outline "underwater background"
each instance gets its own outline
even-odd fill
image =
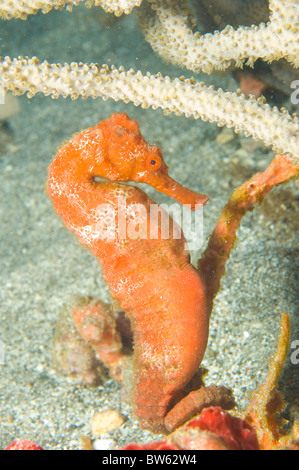
[[[2,360],[0,367],[0,448],[4,448],[17,438],[32,439],[46,449],[81,449],[83,437],[91,437],[91,420],[94,413],[111,409],[119,411],[127,419],[122,426],[104,436],[112,439],[115,449],[131,442],[146,442],[159,437],[141,429],[130,413],[130,406],[123,399],[119,385],[106,377],[98,387],[90,387],[66,378],[53,367],[52,346],[55,328],[61,313],[76,295],[91,295],[109,302],[109,292],[101,277],[101,269],[97,261],[87,250],[83,249],[57,216],[45,191],[48,167],[59,146],[76,132],[94,125],[114,112],[123,111],[138,121],[143,135],[149,143],[156,144],[161,148],[171,176],[191,189],[207,194],[210,199],[204,209],[202,249],[190,253],[193,263],[200,256],[215,225],[220,212],[232,191],[255,173],[264,170],[273,157],[273,152],[261,143],[203,121],[163,114],[161,110],[145,110],[118,101],[54,99],[38,95],[30,100],[25,96],[16,98],[15,109],[8,117],[0,112],[0,337],[2,348]],[[291,323],[291,341],[299,338],[299,186],[297,181],[274,189],[259,207],[245,216],[238,231],[238,240],[226,267],[226,273],[215,301],[210,326],[209,342],[203,364],[208,371],[205,381],[207,385],[214,383],[232,388],[240,410],[246,406],[252,393],[264,381],[277,341],[281,312],[289,313]],[[175,76],[194,74],[166,63],[153,53],[140,30],[133,14],[116,18],[103,12],[99,6],[89,9],[79,6],[71,11],[52,11],[45,15],[29,16],[27,20],[0,21],[0,56],[37,56],[39,60],[53,62],[95,62]],[[292,364],[288,355],[279,387],[288,405],[286,419],[298,415],[299,365]],[[200,74],[200,81],[236,91],[238,84],[230,73]],[[156,202],[167,202],[167,198],[148,186],[142,187]],[[292,108],[285,95],[283,105]]]

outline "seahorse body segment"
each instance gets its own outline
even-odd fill
[[[205,203],[207,198],[183,187],[170,178],[160,150],[147,144],[141,135],[137,123],[123,114],[113,114],[111,118],[73,137],[71,141],[60,149],[49,169],[48,191],[57,212],[63,219],[66,225],[97,258],[102,266],[104,279],[108,283],[112,297],[117,300],[130,319],[134,334],[134,364],[133,407],[142,427],[158,432],[164,430],[164,418],[178,400],[184,387],[192,378],[203,358],[208,336],[208,316],[205,289],[198,272],[190,263],[185,239],[181,230],[162,209],[159,217],[152,216],[161,209],[138,187],[119,183],[114,181],[143,181],[181,201],[192,206]],[[161,237],[165,226],[169,223],[168,238]],[[106,178],[111,181],[98,181],[96,177]]]

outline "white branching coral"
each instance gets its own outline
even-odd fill
[[[93,6],[91,5],[101,6],[106,12],[113,13],[117,16],[121,15],[122,13],[129,14],[135,6],[139,6],[143,0],[0,0],[0,18],[6,19],[17,18],[26,19],[28,15],[35,14],[40,10],[44,13],[48,12],[52,9],[62,9],[65,7],[70,9],[74,6],[77,6],[79,3],[86,2],[87,6]]]
[[[191,116],[231,127],[237,132],[243,131],[245,135],[261,140],[279,153],[287,153],[294,157],[295,162],[299,163],[299,124],[298,117],[290,115],[287,110],[272,108],[261,99],[247,98],[242,93],[225,92],[221,89],[216,90],[192,79],[162,77],[161,75],[154,76],[149,73],[145,75],[138,71],[110,68],[104,65],[71,63],[62,65],[58,64],[41,63],[35,58],[24,58],[12,59],[8,57],[0,60],[0,93],[11,89],[15,94],[27,93],[30,98],[39,92],[54,97],[62,96],[70,96],[74,99],[80,96],[133,102],[136,106],[162,108],[165,113],[183,114],[187,117]],[[229,26],[222,31],[203,35],[193,32],[192,21],[187,0],[124,0],[89,0],[89,4],[101,5],[105,10],[116,14],[129,13],[134,6],[142,5],[140,9],[141,22],[146,38],[155,50],[168,60],[197,72],[201,70],[210,71],[215,68],[225,68],[233,62],[239,67],[245,62],[251,66],[258,58],[268,61],[284,58],[296,68],[299,64],[299,28],[298,23],[299,4],[297,0],[269,0],[270,14],[270,22],[258,26],[233,28]],[[7,18],[29,14],[41,9],[45,12],[53,8],[60,8],[79,4],[81,0],[0,0],[0,16]]]
[[[151,45],[153,50],[170,62],[177,64],[195,72],[203,71],[209,73],[214,69],[224,69],[235,63],[239,68],[246,61],[246,65],[252,65],[259,58],[269,62],[283,58],[296,67],[299,67],[299,13],[298,2],[293,0],[269,0],[270,18],[267,24],[263,23],[249,27],[240,27],[236,29],[229,25],[224,30],[202,35],[198,32],[193,33],[189,12],[185,0],[178,2],[171,0],[147,0],[152,9],[146,9],[146,14],[139,14],[140,22],[146,38]]]
[[[139,71],[110,68],[106,65],[100,67],[96,64],[79,64],[75,63],[62,65],[58,64],[40,63],[36,58],[30,59],[19,58],[13,60],[8,57],[0,61],[0,85],[5,91],[10,90],[17,94],[27,93],[30,98],[39,92],[57,99],[61,94],[64,98],[70,96],[76,100],[78,96],[107,99],[111,98],[117,101],[132,102],[137,106],[156,109],[160,107],[167,113],[183,114],[187,117],[191,116],[230,127],[234,128],[236,132],[244,131],[245,135],[261,140],[267,145],[271,145],[277,153],[288,153],[299,159],[299,121],[297,117],[292,118],[287,111],[280,111],[276,108],[272,108],[261,99],[248,98],[244,95],[215,89],[207,86],[192,79],[177,78],[173,79],[159,75],[143,74]]]

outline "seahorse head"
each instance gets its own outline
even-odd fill
[[[168,168],[163,159],[161,150],[156,146],[149,145],[142,136],[137,122],[131,119],[124,113],[114,113],[109,119],[102,121],[94,128],[101,132],[101,139],[104,151],[101,154],[105,161],[101,161],[101,172],[103,172],[103,168],[107,168],[107,175],[99,175],[115,181],[132,181],[146,183],[152,186],[159,191],[170,196],[184,204],[190,204],[192,210],[198,205],[202,205],[207,202],[208,197],[188,189],[178,183],[168,175]]]

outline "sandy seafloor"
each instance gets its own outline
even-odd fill
[[[232,190],[253,174],[265,168],[273,156],[272,151],[240,134],[224,145],[215,140],[222,130],[215,125],[183,117],[165,116],[161,111],[145,110],[113,101],[57,99],[38,95],[30,100],[25,96],[19,98],[21,111],[9,120],[0,149],[0,279],[0,338],[5,350],[5,359],[0,367],[0,449],[16,438],[33,439],[46,449],[81,449],[81,436],[91,436],[91,419],[95,412],[110,409],[119,410],[127,419],[124,425],[110,434],[116,448],[132,442],[145,442],[158,437],[142,429],[130,415],[130,406],[122,402],[119,386],[112,380],[105,381],[98,388],[90,388],[68,380],[51,367],[52,339],[59,314],[73,294],[92,295],[108,300],[109,292],[102,280],[99,265],[89,252],[81,247],[56,214],[44,190],[47,177],[47,169],[58,146],[75,132],[93,125],[116,111],[124,111],[139,122],[143,134],[149,142],[162,148],[171,176],[191,188],[208,194],[210,199],[204,210],[204,245],[215,224],[220,211]],[[276,346],[281,312],[288,312],[292,326],[292,340],[299,339],[298,317],[299,309],[299,221],[299,185],[293,182],[272,192],[261,206],[245,217],[238,232],[238,242],[227,265],[227,272],[216,300],[211,321],[210,338],[203,364],[209,371],[206,382],[231,386],[241,409],[247,404],[251,393],[262,383]],[[0,55],[37,57],[52,62],[76,61],[106,63],[177,76],[187,72],[168,65],[155,56],[139,31],[133,14],[108,24],[100,8],[87,9],[77,6],[72,13],[56,11],[31,17],[24,21],[0,22]],[[292,365],[289,354],[280,382],[280,389],[289,405],[285,417],[294,417],[298,409],[299,365]],[[238,86],[230,74],[222,76],[214,74],[199,79],[234,90]],[[149,194],[159,202],[168,200],[149,188]],[[193,261],[199,256],[200,251],[191,253]]]

